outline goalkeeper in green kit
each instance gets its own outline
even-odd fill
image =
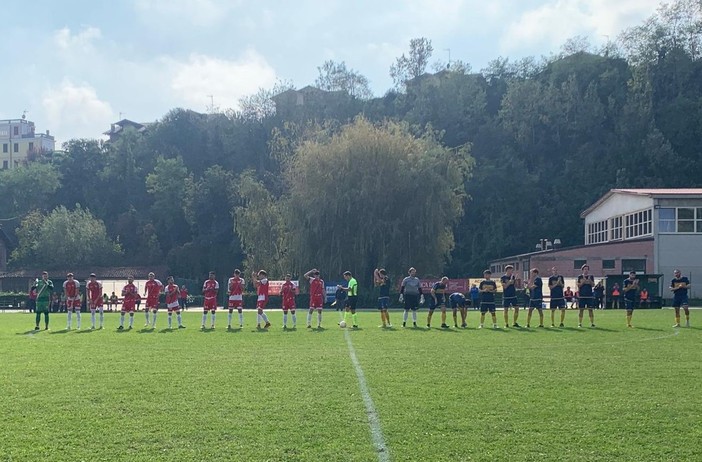
[[[49,307],[52,293],[54,289],[52,281],[48,278],[48,274],[45,270],[42,274],[41,279],[38,279],[35,284],[37,293],[36,304],[36,321],[35,330],[40,330],[39,326],[41,315],[44,312],[45,326],[45,330],[48,330],[49,326]]]

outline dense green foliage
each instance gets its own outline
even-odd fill
[[[329,273],[352,265],[369,281],[368,269],[380,264],[401,268],[416,264],[422,274],[446,272],[455,276],[479,273],[491,258],[532,250],[539,238],[560,239],[565,246],[583,243],[580,212],[612,187],[696,187],[702,184],[698,173],[702,168],[702,58],[702,8],[699,1],[678,0],[638,27],[623,32],[619,39],[596,51],[581,39],[567,41],[561,53],[539,60],[529,58],[514,62],[500,57],[475,74],[467,63],[455,62],[434,74],[425,73],[434,47],[427,38],[412,39],[408,53],[399,57],[390,70],[397,86],[381,97],[369,98],[367,79],[343,63],[326,62],[319,68],[318,89],[305,87],[296,94],[285,81],[240,101],[240,112],[201,114],[176,108],[142,132],[126,129],[115,141],[70,140],[64,150],[21,170],[0,174],[1,218],[18,216],[33,220],[32,210],[44,216],[56,207],[81,205],[105,224],[108,235],[122,246],[125,260],[133,264],[168,263],[175,274],[201,278],[209,268],[225,274],[246,259],[250,267],[268,266],[276,273],[301,271],[317,265]],[[389,212],[404,209],[407,197],[426,197],[428,202],[419,202],[415,215],[418,236],[434,233],[439,245],[418,246],[414,255],[388,251],[378,246],[414,244],[397,235],[401,223],[391,216],[372,244],[369,235],[377,195],[382,193]],[[393,171],[391,160],[371,157],[376,138],[394,137],[401,129],[409,147],[431,142],[425,161],[446,167],[461,160],[460,174],[419,163],[413,172]],[[358,199],[356,208],[364,222],[351,225],[337,212],[349,206],[352,197]],[[304,162],[316,156],[320,175],[303,184]],[[346,149],[342,145],[350,132],[357,129],[361,115],[363,130]],[[317,202],[324,203],[312,214],[304,207]],[[339,156],[344,153],[357,162],[344,163]],[[311,252],[310,236],[320,245]],[[451,203],[432,208],[435,200]],[[349,249],[359,260],[348,260]],[[318,198],[311,192],[319,184]]]
[[[34,315],[10,314],[1,315],[0,424],[3,433],[0,460],[221,461],[377,461],[363,399],[343,331],[335,326],[336,312],[324,312],[324,330],[300,328],[301,314],[297,330],[281,330],[281,312],[269,313],[274,327],[267,332],[254,329],[255,311],[246,310],[244,330],[225,331],[226,316],[219,312],[217,330],[199,331],[200,313],[184,313],[185,330],[166,331],[165,313],[159,312],[156,331],[142,330],[143,313],[136,314],[134,331],[117,331],[118,314],[106,313],[106,330],[64,332],[66,314],[51,314],[51,331],[27,332],[33,325]],[[699,410],[702,405],[702,331],[698,328],[671,330],[672,310],[645,310],[634,314],[635,329],[626,329],[623,310],[597,312],[598,329],[573,329],[576,311],[567,311],[566,328],[476,330],[478,313],[468,312],[469,329],[378,329],[379,315],[373,312],[359,314],[360,329],[348,333],[363,372],[392,461],[690,461],[702,459]],[[390,319],[397,325],[401,314],[393,312]]]

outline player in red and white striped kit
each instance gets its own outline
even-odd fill
[[[160,294],[163,287],[163,285],[161,281],[155,278],[155,274],[151,271],[148,275],[148,279],[145,284],[144,295],[146,296],[145,309],[146,322],[145,327],[155,328],[156,318],[158,307]],[[153,314],[151,324],[149,321],[150,312]]]
[[[229,310],[228,319],[228,329],[231,329],[233,310],[237,308],[239,319],[239,327],[243,329],[243,291],[245,284],[244,279],[240,277],[241,273],[240,269],[235,269],[232,276],[228,281],[228,306]]]
[[[81,305],[80,282],[74,279],[74,273],[67,273],[67,279],[63,284],[63,289],[66,302],[67,318],[67,325],[66,330],[70,330],[72,327],[72,315],[74,311],[76,315],[76,326],[79,331],[81,327]]]
[[[175,310],[177,316],[178,328],[181,329],[185,328],[182,323],[182,319],[179,300],[180,290],[178,285],[174,283],[174,279],[173,276],[169,276],[167,280],[167,284],[165,287],[165,298],[168,315],[168,330],[172,329],[172,314]]]
[[[211,313],[211,329],[215,329],[215,315],[217,304],[217,297],[219,289],[219,283],[215,278],[215,274],[212,270],[209,274],[209,278],[204,282],[202,290],[204,297],[203,315],[201,329],[205,329],[208,310]]]
[[[283,317],[283,329],[287,329],[288,310],[290,311],[292,316],[292,328],[296,329],[296,304],[295,297],[297,292],[296,287],[291,280],[291,274],[285,274],[285,281],[282,285],[281,290]]]
[[[99,311],[100,319],[100,323],[99,328],[103,330],[104,320],[103,296],[102,283],[96,280],[96,276],[95,273],[90,273],[90,278],[86,285],[86,290],[88,306],[91,313],[91,329],[95,329],[95,315],[96,311]]]
[[[321,328],[323,306],[325,298],[325,288],[324,281],[321,279],[319,270],[313,269],[305,273],[304,277],[308,280],[310,285],[309,294],[310,296],[309,309],[307,317],[307,328],[311,328],[313,311],[317,310],[317,329]]]
[[[269,283],[267,278],[267,274],[265,270],[261,270],[257,273],[252,274],[257,292],[257,328],[261,329],[261,321],[265,322],[264,328],[269,328],[271,325],[267,316],[264,312],[264,310],[267,304],[269,292]]]
[[[125,313],[129,313],[129,329],[131,330],[133,326],[135,307],[135,303],[138,296],[138,289],[134,283],[134,277],[130,275],[128,278],[128,283],[123,288],[121,294],[123,298],[122,307],[120,315],[120,324],[117,330],[123,330]]]

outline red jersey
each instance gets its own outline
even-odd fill
[[[157,278],[153,280],[148,280],[145,284],[145,290],[147,298],[152,299],[158,299],[163,285]]]
[[[188,293],[187,289],[185,288],[181,289],[180,290],[180,295],[179,295],[181,299],[187,299]]]
[[[282,284],[281,291],[283,306],[283,308],[295,308],[295,301],[296,289],[294,284],[291,281],[287,281]]]
[[[214,280],[207,279],[203,285],[203,293],[206,300],[216,299],[219,288],[219,284],[218,281]]]
[[[243,289],[245,282],[243,278],[235,276],[228,280],[228,288],[230,297],[236,295],[241,296],[243,293]]]
[[[80,283],[76,280],[66,280],[63,284],[63,288],[65,295],[66,299],[74,299],[80,297],[79,291],[79,287]]]
[[[310,281],[310,307],[319,307],[323,306],[324,302],[325,289],[324,282],[321,278],[311,278]]]
[[[179,307],[178,300],[179,293],[179,289],[177,285],[173,284],[168,284],[165,288],[165,296],[166,306],[169,308]]]
[[[139,296],[137,287],[133,283],[129,283],[123,287],[122,292],[123,299],[122,308],[123,311],[133,311],[137,297]]]
[[[90,281],[86,284],[86,288],[88,293],[88,298],[90,302],[100,307],[102,303],[102,286],[101,282],[97,281]]]

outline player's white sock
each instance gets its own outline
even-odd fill
[[[203,314],[202,321],[202,326],[205,326],[207,318],[207,313],[206,310]]]
[[[96,315],[95,310],[91,310],[91,325],[93,329],[95,326],[95,319],[96,321],[95,313]]]
[[[77,309],[79,310],[75,312],[76,316],[76,326],[79,330],[81,327],[81,316],[80,309]]]
[[[288,315],[289,314],[285,313],[283,315],[283,320],[284,326],[287,326],[287,323]]]
[[[266,316],[266,313],[261,313],[261,317],[263,318],[263,323],[264,321],[267,325],[268,323],[268,316]]]
[[[134,317],[131,313],[129,319],[129,327],[132,328],[133,326]]]
[[[228,326],[231,326],[232,321],[233,317],[233,313],[231,310],[228,314]]]
[[[417,311],[412,311],[412,319],[415,324],[417,320]]]
[[[168,313],[168,328],[171,329],[172,327],[172,313]]]
[[[320,310],[318,310],[317,314],[318,326],[321,326],[322,320],[322,311]]]
[[[156,320],[156,318],[157,312],[153,312],[152,315],[152,328],[155,328]]]
[[[211,313],[211,327],[213,327],[214,329],[215,323],[215,313],[213,310]]]
[[[259,314],[257,314],[257,324],[261,324],[261,315]]]
[[[123,327],[124,323],[124,319],[125,315],[124,313],[121,313],[120,318],[120,327]]]
[[[292,315],[292,319],[293,327],[297,326],[296,325],[296,315],[294,312]]]
[[[182,326],[182,317],[181,313],[177,313],[177,318],[178,326]]]
[[[310,311],[308,311],[307,318],[307,325],[311,325],[312,316],[312,312]]]
[[[406,323],[408,318],[408,314],[409,314],[407,310],[404,310],[403,315],[403,323]]]
[[[72,319],[72,311],[68,311],[67,316],[67,329],[71,329]]]
[[[102,328],[104,325],[104,310],[101,306],[99,309],[99,315],[100,327]]]
[[[240,325],[244,326],[243,325],[243,313],[244,312],[240,311],[238,313]]]
[[[145,321],[147,325],[150,324],[150,313],[148,309],[145,309]]]

